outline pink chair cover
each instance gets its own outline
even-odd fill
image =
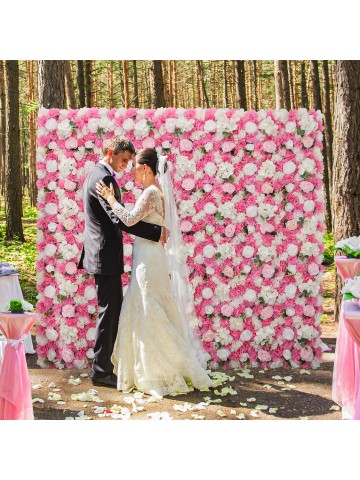
[[[26,361],[24,344],[21,342],[15,347],[9,344],[6,345],[2,361],[0,367],[0,420],[30,420],[34,419],[32,403],[31,388]],[[4,313],[0,313],[0,330],[5,336],[8,339],[16,340],[29,333],[37,317],[37,313],[12,314]]]
[[[347,328],[344,316],[344,306],[342,305],[340,313],[334,364],[332,391],[332,399],[350,414],[353,419],[360,419],[360,347],[354,341]],[[335,257],[335,264],[337,269],[343,280],[347,278],[351,278],[360,273],[360,259],[348,259],[345,257]]]

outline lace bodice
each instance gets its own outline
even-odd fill
[[[125,225],[130,226],[134,225],[141,220],[150,223],[154,223],[163,227],[164,219],[164,210],[162,197],[157,187],[150,185],[141,194],[132,210],[128,210],[119,203],[117,201],[113,206],[113,210],[115,214]]]

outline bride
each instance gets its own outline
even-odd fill
[[[170,166],[166,161],[166,157],[158,157],[155,149],[145,149],[138,152],[132,171],[136,182],[142,183],[144,189],[132,210],[127,210],[115,200],[112,185],[109,189],[103,182],[97,185],[97,192],[109,203],[115,214],[128,226],[134,225],[141,220],[167,227],[171,234],[166,246],[167,253],[162,244],[135,237],[133,249],[131,280],[124,299],[120,316],[118,332],[111,360],[114,365],[114,371],[117,375],[117,390],[128,391],[134,388],[149,394],[157,396],[190,392],[192,386],[198,389],[207,389],[213,384],[206,370],[207,356],[191,322],[193,318],[193,305],[186,264],[186,260],[183,256],[184,249],[178,219],[170,174]],[[156,183],[157,172],[160,189]]]

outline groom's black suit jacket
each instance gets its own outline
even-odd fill
[[[118,202],[121,202],[121,194],[117,183],[105,165],[98,163],[85,180],[83,190],[85,221],[84,244],[79,263],[77,268],[84,269],[89,273],[104,275],[116,275],[124,273],[123,252],[123,242],[122,231],[150,240],[157,242],[160,238],[161,234],[161,226],[155,225],[141,221],[131,227],[126,226],[113,212],[109,204],[96,193],[96,183],[102,179],[107,186],[113,184],[115,196]]]

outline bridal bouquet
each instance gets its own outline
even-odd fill
[[[344,294],[344,300],[360,299],[360,274],[359,274],[354,277],[350,279],[347,279],[345,285],[341,291],[342,294]]]
[[[31,312],[33,309],[33,305],[28,302],[24,300],[10,300],[10,302],[2,306],[1,311],[4,312],[9,312],[17,314],[21,314],[25,312]]]
[[[333,250],[341,250],[347,257],[348,258],[359,258],[360,256],[360,236],[357,237],[355,236],[338,241],[335,246]]]

